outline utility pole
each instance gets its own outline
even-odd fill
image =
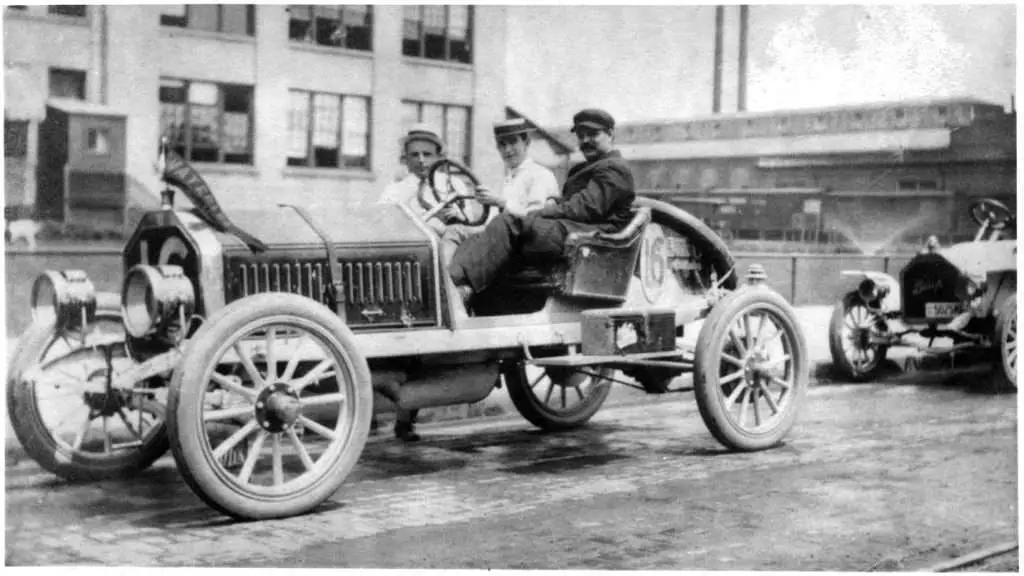
[[[712,113],[717,114],[721,112],[722,74],[723,42],[724,12],[724,6],[715,6],[714,50],[713,79],[713,94]]]
[[[742,112],[746,110],[747,87],[748,45],[747,41],[749,26],[749,5],[740,5],[739,10],[738,68],[737,97],[737,111]]]

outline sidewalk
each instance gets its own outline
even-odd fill
[[[816,374],[821,370],[823,365],[831,364],[828,342],[828,325],[831,313],[831,306],[805,306],[796,308],[797,315],[804,333],[811,365],[812,384]],[[5,411],[5,460],[9,466],[27,458],[15,436],[8,417]],[[646,393],[624,386],[614,386],[605,405],[613,405],[637,401],[645,397]],[[486,407],[496,407],[491,410],[505,415],[516,412],[504,388],[493,391],[484,402]],[[699,333],[702,323],[698,322],[687,326],[684,341],[695,342]],[[17,344],[16,339],[7,339],[7,358],[10,358]]]

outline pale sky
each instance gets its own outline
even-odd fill
[[[893,100],[969,96],[1008,106],[1015,87],[1016,5],[818,5],[754,5],[750,7],[748,109],[757,111],[842,105]],[[517,6],[508,6],[507,103],[542,124],[565,126],[578,108],[595,105],[607,109],[621,121],[681,118],[711,114],[714,7],[710,6]],[[727,12],[727,27],[735,16]]]

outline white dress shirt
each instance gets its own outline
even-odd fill
[[[502,193],[508,204],[517,206],[526,211],[530,211],[543,207],[549,197],[555,199],[560,198],[560,193],[555,176],[552,172],[532,159],[528,157],[518,166],[511,170],[506,169]]]

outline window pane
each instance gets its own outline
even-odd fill
[[[326,94],[315,94],[313,102],[314,116],[313,146],[314,150],[314,165],[320,167],[334,167],[338,166],[339,126],[339,120],[340,104],[338,96]]]
[[[4,142],[5,150],[5,157],[23,157],[27,156],[28,125],[28,121],[16,121],[5,119],[4,118],[5,136]]]
[[[193,82],[189,85],[188,96],[189,103],[209,106],[217,104],[218,96],[218,90],[216,85],[212,83],[200,82]]]
[[[464,159],[468,158],[468,108],[453,106],[446,109],[446,132],[445,136],[448,147],[448,156],[453,158]]]
[[[450,22],[448,31],[449,41],[449,56],[450,60],[460,62],[469,63],[471,59],[470,25],[471,15],[471,8],[467,6],[452,6],[450,9]]]
[[[64,98],[69,98],[81,100],[85,100],[85,79],[86,75],[84,71],[56,69],[51,69],[49,75],[49,94],[51,97]]]
[[[316,16],[315,25],[316,42],[323,45],[338,46],[343,45],[345,38],[345,31],[341,24],[339,7],[334,6],[318,5],[313,9]]]
[[[185,27],[187,24],[187,9],[186,5],[161,5],[161,17],[160,21],[162,25],[169,26]]]
[[[288,165],[307,165],[308,147],[309,113],[309,93],[300,91],[290,91],[290,106],[288,120],[289,142]]]
[[[161,136],[166,137],[170,146],[180,155],[185,156],[186,95],[187,89],[184,81],[161,78],[159,92],[161,116],[160,123],[160,130]]]
[[[308,41],[312,41],[312,11],[310,6],[306,5],[292,5],[288,8],[290,15],[289,34],[289,38],[293,40]]]
[[[346,97],[344,101],[343,116],[343,140],[342,147],[345,166],[354,167],[364,167],[368,165],[369,106],[367,98],[359,97]]]
[[[211,4],[189,4],[188,27],[203,30],[214,31],[218,31],[218,20],[219,6]]]
[[[409,56],[420,56],[420,37],[421,11],[419,6],[406,6],[404,10],[403,35],[403,54]]]
[[[252,24],[251,20],[252,10],[251,6],[239,4],[221,5],[221,10],[222,22],[221,31],[227,33],[233,34],[248,35],[252,32]]]
[[[421,116],[421,121],[430,129],[442,136],[444,135],[444,110],[441,105],[431,104],[423,104]]]
[[[78,17],[82,17],[86,16],[86,5],[51,5],[47,11],[51,14]]]
[[[370,50],[372,45],[371,10],[369,6],[357,5],[343,7],[342,17],[345,28],[346,37],[342,45],[349,49],[364,50]]]
[[[249,113],[250,107],[252,93],[252,89],[248,87],[238,86],[223,86],[222,91],[224,95],[224,108],[226,112]]]
[[[419,122],[419,112],[420,108],[418,103],[414,102],[402,102],[402,120],[401,129],[403,137],[415,123]]]
[[[469,22],[469,7],[463,5],[449,6],[450,21],[448,31],[450,39],[463,40],[467,38]]]
[[[444,6],[424,6],[424,57],[434,59],[444,59],[446,50],[445,23],[446,18]]]

